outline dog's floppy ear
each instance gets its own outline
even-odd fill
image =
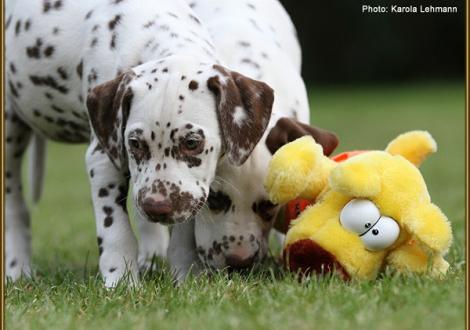
[[[244,163],[251,153],[263,135],[270,120],[274,96],[273,90],[265,83],[251,79],[239,73],[228,70],[218,65],[213,65],[218,74],[208,79],[207,86],[216,95],[217,113],[224,149],[231,163],[238,166]]]
[[[124,170],[127,166],[127,162],[125,158],[124,138],[123,137],[133,95],[132,91],[129,86],[129,83],[135,75],[130,71],[119,75],[114,79],[99,85],[92,89],[87,98],[87,107],[93,131],[100,144],[115,166],[120,170]]]
[[[276,123],[269,133],[266,140],[266,144],[270,152],[273,154],[284,145],[297,139],[303,136],[309,135],[313,137],[315,141],[322,146],[324,155],[329,156],[334,151],[338,144],[338,138],[334,133],[320,128],[302,123],[292,118],[282,117]]]

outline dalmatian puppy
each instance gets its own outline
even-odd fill
[[[142,241],[140,255],[165,254],[167,235],[160,225],[176,224],[195,217],[207,203],[221,212],[232,211],[233,207],[225,202],[225,191],[219,192],[219,186],[230,179],[219,178],[229,172],[249,174],[249,168],[239,167],[256,161],[266,162],[267,154],[247,160],[266,130],[271,114],[274,94],[268,85],[226,68],[216,52],[209,34],[185,1],[171,0],[132,1],[128,0],[45,0],[41,1],[11,0],[6,3],[6,174],[6,276],[14,280],[23,275],[31,276],[30,218],[21,187],[21,161],[32,135],[40,141],[47,139],[68,143],[89,143],[85,158],[90,181],[100,256],[99,267],[106,286],[111,287],[127,276],[133,284],[138,278],[138,244],[129,222],[126,204],[129,189],[139,220]],[[195,240],[190,237],[187,242],[179,242],[183,247]],[[258,242],[247,235],[246,241]],[[261,174],[252,172],[251,179]],[[178,249],[178,243],[173,241],[174,248]]]
[[[287,142],[306,134],[313,135],[324,147],[325,153],[330,154],[337,145],[337,137],[326,131],[309,126],[309,107],[305,85],[300,75],[301,53],[294,26],[285,10],[277,0],[250,0],[244,1],[222,0],[186,0],[207,27],[222,58],[229,66],[249,77],[267,82],[275,90],[275,97],[272,117],[268,125],[268,129],[245,163],[237,167],[226,160],[220,162],[216,170],[215,179],[210,187],[207,206],[196,215],[193,221],[176,226],[170,240],[169,259],[178,280],[182,281],[191,270],[196,274],[205,268],[221,269],[227,267],[237,269],[249,267],[265,258],[268,250],[268,237],[279,207],[270,203],[263,186],[263,181],[271,154],[278,148]],[[244,115],[236,112],[234,118],[240,123],[244,121]]]

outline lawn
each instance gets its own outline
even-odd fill
[[[411,84],[365,87],[311,88],[312,123],[338,132],[341,142],[339,150],[382,148],[399,133],[414,129],[425,129],[431,132],[438,142],[439,150],[423,164],[422,170],[434,202],[442,208],[452,222],[455,238],[448,257],[451,268],[445,280],[436,280],[423,276],[404,277],[387,274],[378,281],[346,284],[335,278],[314,279],[305,283],[300,283],[269,262],[248,274],[232,275],[221,274],[190,281],[178,288],[173,287],[164,264],[162,271],[145,279],[142,286],[134,291],[121,286],[115,290],[105,290],[97,277],[97,247],[88,186],[84,164],[84,146],[69,146],[50,144],[45,187],[42,201],[33,210],[33,262],[38,274],[34,280],[8,285],[6,289],[6,328],[11,329],[236,329],[286,328],[297,329],[463,329],[465,304],[465,233],[464,85],[456,83]]]

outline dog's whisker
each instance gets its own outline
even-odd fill
[[[214,179],[220,181],[217,183],[219,183],[223,186],[224,183],[230,186],[239,194],[241,194],[241,192],[239,188],[234,184],[230,181],[219,176],[216,176]]]

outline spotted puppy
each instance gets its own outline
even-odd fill
[[[128,273],[134,282],[138,276],[138,244],[129,223],[126,202],[130,184],[143,242],[140,246],[140,256],[165,254],[167,235],[158,224],[176,224],[195,216],[206,203],[220,165],[234,169],[245,163],[266,129],[271,113],[274,93],[269,86],[221,66],[208,33],[188,5],[182,1],[168,0],[135,1],[125,0],[45,0],[41,1],[15,0],[6,3],[6,113],[6,276],[14,279],[31,274],[30,218],[21,189],[21,161],[32,134],[57,141],[71,143],[89,143],[86,158],[97,230],[100,256],[99,265],[106,286],[113,286]]]
[[[279,207],[269,202],[263,186],[263,181],[272,152],[287,142],[306,134],[313,135],[324,147],[325,152],[329,154],[336,147],[337,139],[333,134],[309,126],[309,108],[306,90],[300,74],[301,53],[294,26],[285,10],[277,0],[186,0],[206,25],[217,48],[226,64],[249,77],[267,82],[275,91],[273,115],[268,126],[268,130],[243,166],[234,166],[230,161],[222,160],[216,170],[216,176],[210,188],[207,206],[197,214],[194,221],[176,226],[170,241],[169,259],[179,280],[183,280],[191,268],[195,273],[206,267],[221,269],[225,267],[238,268],[249,267],[264,258],[268,249],[268,235],[271,229]],[[233,117],[227,119],[236,121],[238,129],[244,127],[246,118],[244,113],[235,111]]]

